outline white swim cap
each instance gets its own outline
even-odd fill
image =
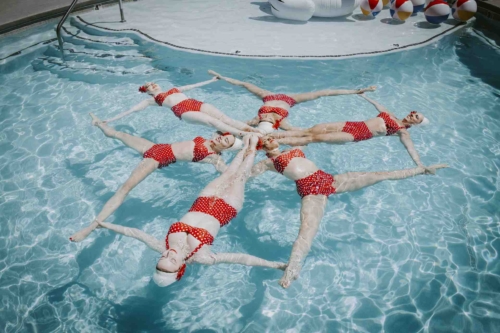
[[[153,279],[156,284],[160,287],[165,287],[170,285],[177,281],[177,277],[178,273],[177,272],[173,273],[168,273],[157,270],[156,270],[153,276]]]
[[[261,121],[258,125],[257,128],[264,134],[269,134],[275,131],[274,127],[273,129],[273,124],[270,122],[265,121]]]
[[[243,147],[243,141],[240,139],[236,137],[234,137],[235,139],[234,144],[230,147],[225,150],[230,151],[234,151],[241,150]]]
[[[420,124],[416,124],[413,126],[426,126],[430,124],[430,122],[427,117],[423,116],[422,115],[423,119],[422,121]]]

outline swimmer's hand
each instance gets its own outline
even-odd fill
[[[274,263],[276,264],[275,268],[276,268],[283,271],[287,268],[288,264],[286,263],[278,262]]]
[[[221,75],[216,72],[212,70],[208,70],[208,73],[211,75],[215,76],[216,79],[221,79],[222,77]]]
[[[374,91],[376,90],[376,86],[369,86],[368,88],[364,88],[358,89],[358,94],[360,94],[360,95],[367,91]]]
[[[255,148],[257,145],[259,140],[259,136],[257,135],[251,135],[250,141],[249,143],[251,148]]]
[[[423,166],[421,167],[424,169],[424,173],[433,175],[435,174],[437,169],[446,168],[450,167],[446,164],[435,164],[437,165],[432,165],[427,167]]]
[[[109,223],[104,222],[96,220],[94,221],[98,224],[97,228],[106,228],[107,230]]]

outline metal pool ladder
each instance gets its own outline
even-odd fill
[[[56,32],[62,59],[63,59],[64,62],[64,54],[63,43],[64,43],[61,36],[61,29],[67,18],[72,11],[76,4],[77,4],[78,0],[73,0],[73,1],[68,9],[60,21],[56,29]],[[122,7],[122,0],[118,0],[121,19],[121,23],[126,22],[124,17],[124,13]]]

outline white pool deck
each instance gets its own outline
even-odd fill
[[[272,16],[268,1],[234,0],[140,0],[132,2],[124,2],[126,22],[121,24],[118,4],[94,10],[71,14],[81,22],[105,30],[133,32],[151,41],[184,51],[224,56],[285,59],[290,58],[336,59],[351,57],[373,56],[391,52],[397,52],[420,47],[436,42],[441,38],[466,26],[451,19],[440,25],[432,25],[426,22],[423,12],[411,17],[405,22],[396,22],[389,17],[389,9],[385,8],[376,18],[365,18],[358,7],[352,15],[339,18],[313,18],[308,22],[301,22],[282,20]],[[29,51],[44,46],[46,42],[55,41],[55,30],[31,33],[28,37],[16,39],[0,49],[0,66],[25,48]],[[4,38],[17,33],[15,31],[0,37]],[[55,27],[58,20],[51,20]],[[65,25],[70,25],[69,18]]]
[[[440,25],[432,25],[426,22],[422,12],[402,23],[393,21],[389,15],[389,9],[384,9],[376,18],[368,19],[362,15],[359,8],[351,15],[339,18],[313,18],[308,22],[300,22],[281,20],[272,15],[267,1],[236,0],[142,0],[135,2],[124,2],[126,22],[120,24],[118,6],[111,6],[79,15],[83,21],[104,29],[121,30],[132,30],[157,42],[187,51],[209,53],[229,56],[248,57],[337,58],[376,55],[386,52],[395,52],[432,43],[464,26],[451,19]]]

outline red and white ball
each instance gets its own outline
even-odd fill
[[[463,22],[467,21],[474,16],[477,11],[477,3],[473,0],[458,0],[453,4],[452,9],[452,14],[453,18],[459,21]]]
[[[428,22],[434,24],[438,24],[442,23],[448,19],[450,12],[450,8],[446,1],[440,0],[432,0],[427,6],[424,11],[425,17]]]
[[[404,21],[409,17],[410,17],[413,12],[413,5],[411,1],[409,0],[394,0],[396,1],[391,1],[390,14],[392,18],[397,20]]]
[[[360,7],[361,10],[364,15],[369,16],[375,17],[379,14],[383,7],[383,1],[381,0],[361,0]]]

